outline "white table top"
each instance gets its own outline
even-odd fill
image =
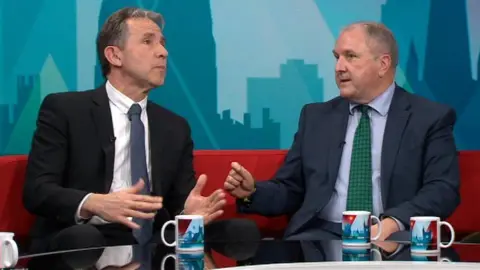
[[[357,270],[376,269],[374,270],[383,269],[407,270],[416,269],[427,269],[444,270],[457,268],[458,269],[480,269],[480,264],[473,263],[425,262],[419,262],[385,261],[371,261],[367,262],[327,262],[309,263],[271,264],[223,268],[219,269],[251,270],[264,269],[286,269],[291,270],[302,269],[300,270],[324,268],[344,269],[348,270],[353,269]]]

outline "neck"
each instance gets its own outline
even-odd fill
[[[135,102],[139,102],[147,97],[148,93],[152,89],[148,86],[140,84],[127,75],[112,71],[107,78],[112,85],[119,91],[123,94],[131,99]]]

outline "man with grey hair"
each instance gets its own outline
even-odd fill
[[[336,82],[340,90],[340,96],[329,101],[305,105],[301,111],[298,130],[284,163],[271,181],[258,181],[240,164],[233,162],[231,171],[226,178],[224,188],[238,199],[239,211],[270,216],[292,215],[284,236],[286,239],[309,240],[338,239],[342,237],[342,213],[347,210],[358,211],[368,211],[381,218],[382,228],[379,240],[397,236],[408,240],[408,233],[395,233],[409,230],[411,216],[436,216],[442,219],[448,218],[459,204],[459,171],[456,148],[453,135],[456,114],[450,107],[426,99],[408,92],[394,82],[398,56],[397,44],[391,31],[381,24],[373,22],[359,22],[346,27],[337,39],[333,53],[336,60]],[[370,227],[372,236],[376,236],[379,224]]]
[[[206,197],[201,194],[208,177],[202,174],[196,181],[193,166],[193,145],[189,124],[184,118],[148,100],[148,92],[164,83],[168,54],[163,33],[163,19],[160,14],[137,8],[124,8],[111,15],[106,21],[98,35],[97,48],[99,59],[106,82],[97,89],[81,92],[57,93],[46,96],[41,106],[29,157],[24,190],[24,204],[29,211],[38,217],[32,230],[32,251],[37,252],[110,245],[144,244],[155,240],[163,224],[181,213],[187,215],[203,215],[206,226],[205,238],[212,238],[217,231],[232,231],[235,235],[239,235],[238,227],[250,226],[249,236],[256,237],[254,224],[240,220],[232,221],[213,221],[222,215],[226,196],[221,188]]]

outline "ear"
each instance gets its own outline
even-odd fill
[[[387,72],[388,72],[390,68],[392,63],[391,58],[391,56],[387,54],[383,54],[385,55],[380,56],[379,61],[380,68],[378,73],[379,77],[384,77]]]
[[[117,67],[121,67],[122,65],[122,53],[120,49],[118,47],[114,46],[107,46],[104,51],[104,54],[106,58],[110,63],[112,65]]]

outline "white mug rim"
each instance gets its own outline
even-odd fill
[[[201,215],[178,215],[174,218],[179,219],[186,219],[190,220],[197,219],[202,219],[203,221],[203,216]]]
[[[417,217],[411,217],[410,220],[417,220],[428,221],[426,220],[431,221],[440,221],[440,218],[439,217],[431,216],[419,216]]]
[[[8,236],[12,236],[13,238],[14,234],[13,232],[0,232],[0,236],[4,235]]]
[[[343,215],[372,215],[372,213],[368,211],[345,211],[344,210]]]

